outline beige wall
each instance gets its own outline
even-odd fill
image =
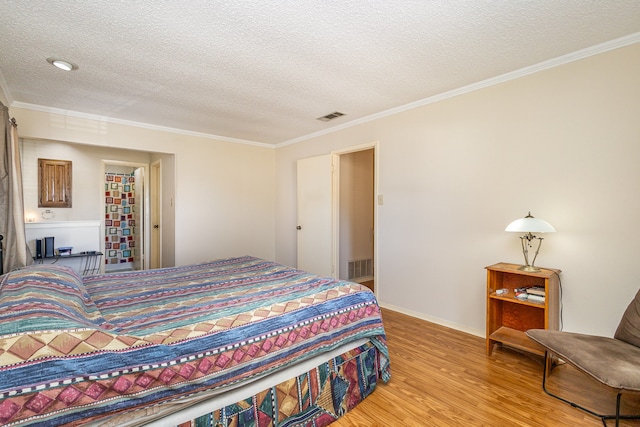
[[[384,196],[384,205],[378,206],[376,284],[380,304],[483,336],[485,325],[485,266],[501,261],[523,263],[519,237],[503,230],[509,222],[530,212],[552,223],[559,232],[547,235],[536,264],[562,269],[564,329],[612,335],[624,309],[639,287],[636,271],[640,250],[636,240],[640,237],[640,199],[637,195],[640,173],[640,43],[601,54],[469,93],[277,149],[276,260],[295,265],[295,160],[374,141],[379,141],[379,193]]]
[[[216,258],[248,254],[269,259],[274,259],[274,187],[274,149],[257,146],[236,144],[217,140],[64,115],[12,107],[9,112],[17,119],[19,137],[26,139],[71,142],[63,150],[73,150],[74,143],[114,149],[132,149],[155,154],[150,161],[163,157],[161,153],[175,154],[175,165],[163,160],[163,169],[168,168],[175,170],[175,183],[164,183],[163,204],[174,210],[175,224],[175,245],[163,245],[163,250],[173,250],[176,265],[205,261]],[[82,216],[92,217],[75,219],[95,219],[95,190],[85,193],[83,180],[75,178],[75,169],[89,167],[79,159],[74,165],[74,210],[79,200],[87,200]],[[69,151],[54,151],[50,157],[65,156]],[[171,254],[163,254],[164,259]]]
[[[223,256],[250,254],[292,265],[296,264],[295,217],[295,160],[378,140],[378,182],[385,204],[377,207],[377,289],[381,304],[477,334],[484,334],[485,300],[485,266],[500,261],[520,263],[522,258],[518,236],[503,231],[508,222],[529,212],[551,222],[559,232],[546,236],[537,264],[562,269],[564,328],[570,330],[611,335],[624,309],[638,288],[635,271],[640,252],[636,240],[640,234],[640,198],[635,194],[640,178],[640,45],[636,44],[470,93],[287,146],[272,149],[17,108],[9,112],[18,119],[20,137],[175,154],[175,256],[177,266]]]
[[[38,222],[43,222],[42,213],[46,208],[38,208],[38,158],[72,161],[72,208],[49,208],[55,216],[52,220],[59,221],[70,221],[101,220],[104,215],[102,200],[103,195],[100,191],[103,186],[104,178],[100,173],[102,159],[118,160],[141,163],[150,163],[150,154],[145,152],[69,143],[58,141],[35,140],[28,138],[22,138],[23,187],[24,197],[25,216],[34,216]]]

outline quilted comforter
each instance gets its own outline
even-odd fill
[[[78,425],[116,413],[150,406],[207,391],[236,386],[359,338],[368,337],[379,350],[382,359],[380,376],[388,381],[388,356],[380,311],[372,291],[354,283],[319,277],[275,263],[247,256],[181,267],[81,277],[68,267],[49,265],[32,266],[0,277],[0,425]]]

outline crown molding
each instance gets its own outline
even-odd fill
[[[72,117],[135,127],[151,130],[166,132],[209,139],[214,139],[220,141],[257,146],[268,148],[274,148],[273,144],[264,143],[203,133],[156,125],[108,117],[74,111],[20,102],[13,102],[9,105],[12,107]]]
[[[13,101],[7,85],[2,73],[0,73],[0,87],[10,107],[18,108],[99,121],[147,129],[234,143],[270,148],[279,148],[291,145],[358,125],[448,99],[549,69],[640,42],[640,32],[638,32],[549,60],[449,91],[377,113],[339,125],[327,129],[275,144],[271,144],[173,128],[114,118],[49,107]]]
[[[640,42],[640,32],[616,39],[545,61],[511,72],[507,73],[424,99],[377,113],[317,132],[276,144],[276,148],[287,146],[354,126],[438,102],[475,91],[542,71],[553,68],[633,44]]]

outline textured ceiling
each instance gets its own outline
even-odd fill
[[[281,144],[374,115],[619,38],[640,33],[640,2],[636,0],[522,0],[396,1],[384,0],[350,1],[319,0],[129,1],[0,0],[0,84],[10,105],[94,115],[107,120],[134,122],[256,143]],[[72,72],[59,71],[45,60],[57,56],[80,66]],[[336,110],[347,114],[328,123],[315,119]]]

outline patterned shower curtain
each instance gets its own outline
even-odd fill
[[[136,251],[135,236],[137,232],[135,217],[136,208],[135,191],[135,179],[132,174],[112,173],[107,172],[105,178],[105,270],[124,269],[132,269]]]

